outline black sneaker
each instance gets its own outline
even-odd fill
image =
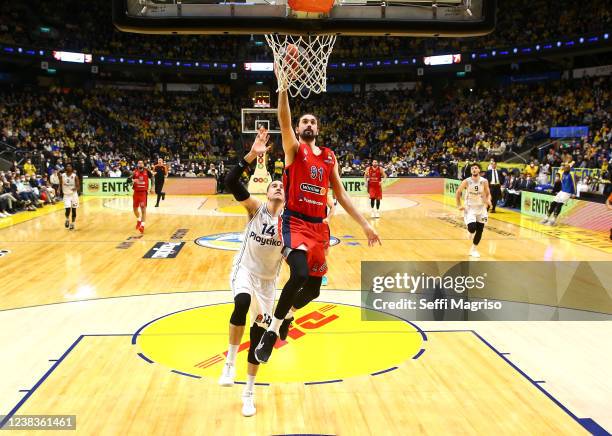
[[[65,228],[69,228],[69,220],[66,220],[65,223]]]
[[[278,336],[274,331],[266,331],[263,335],[259,343],[254,352],[256,360],[260,363],[266,363],[269,359]]]
[[[294,317],[292,317],[288,319],[284,319],[280,327],[279,332],[279,336],[282,341],[286,340],[290,326],[294,319]]]
[[[162,200],[165,200],[165,196],[166,196],[165,192],[161,194],[162,196]]]

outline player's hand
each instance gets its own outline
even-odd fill
[[[266,128],[261,126],[255,140],[251,148],[251,153],[252,153],[258,156],[262,155],[270,150],[271,146],[266,146],[269,140],[269,136],[268,132]]]
[[[368,222],[364,227],[363,229],[368,239],[368,246],[373,247],[377,241],[379,245],[383,245],[378,234],[374,229]]]

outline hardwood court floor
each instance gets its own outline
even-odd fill
[[[240,416],[240,387],[220,389],[212,377],[195,378],[170,371],[176,369],[159,362],[151,364],[138,355],[140,344],[132,344],[132,335],[143,325],[172,312],[231,301],[228,280],[233,251],[205,248],[193,242],[200,237],[242,231],[247,220],[229,196],[193,197],[169,197],[158,210],[151,207],[144,237],[135,231],[130,198],[88,199],[81,206],[75,232],[63,228],[63,210],[50,208],[0,221],[0,250],[10,251],[0,259],[0,277],[6,278],[0,290],[0,344],[6,357],[0,364],[4,377],[0,387],[0,415],[14,411],[18,414],[76,414],[78,434],[211,434],[262,434],[305,433],[346,434],[485,434],[584,434],[579,419],[590,418],[612,431],[609,401],[612,396],[611,346],[612,329],[608,322],[532,323],[418,323],[428,336],[421,355],[398,363],[396,371],[345,377],[343,368],[338,368],[337,383],[310,385],[294,382],[257,387],[258,416],[249,420]],[[382,219],[372,221],[383,238],[383,247],[368,248],[360,229],[342,211],[332,220],[332,233],[341,243],[331,248],[329,284],[320,299],[339,304],[359,304],[361,260],[465,260],[470,245],[459,214],[441,195],[416,195],[384,198]],[[480,249],[483,260],[612,260],[604,244],[606,234],[593,234],[591,239],[572,240],[574,229],[561,227],[555,234],[534,221],[504,210],[490,219]],[[158,242],[172,240],[186,242],[175,259],[146,259],[142,257]],[[328,353],[313,360],[311,365],[335,361]],[[355,199],[362,211],[368,209],[364,198]],[[321,328],[311,338],[332,333]],[[217,335],[225,336],[225,324],[221,322]],[[274,370],[271,366],[262,369],[262,377]],[[354,331],[367,330],[367,325],[357,324]],[[300,372],[299,363],[287,370]],[[276,352],[292,353],[290,346]]]

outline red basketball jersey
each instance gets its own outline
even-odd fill
[[[144,192],[148,191],[149,185],[149,172],[146,168],[141,171],[135,169],[133,175],[133,188],[134,192]]]
[[[320,147],[321,155],[315,156],[308,144],[300,144],[292,164],[285,168],[283,176],[283,182],[285,193],[285,206],[288,210],[312,217],[321,219],[327,217],[327,195],[330,177],[337,159],[332,151],[325,147]]]
[[[380,184],[382,180],[382,172],[381,167],[377,167],[375,168],[371,166],[369,168],[368,166],[367,174],[369,178],[369,183],[372,184]]]

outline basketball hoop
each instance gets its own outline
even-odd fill
[[[292,97],[300,96],[307,99],[311,93],[319,94],[326,91],[327,79],[327,66],[337,35],[309,35],[305,36],[270,34],[266,34],[266,39],[274,55],[275,70],[278,81],[278,92],[287,90]],[[288,0],[288,5],[295,18],[321,18],[329,14],[334,4],[334,0]]]

